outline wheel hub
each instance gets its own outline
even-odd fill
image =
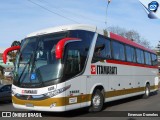
[[[146,91],[146,95],[149,96],[149,90],[147,86]]]
[[[100,96],[99,95],[95,95],[93,98],[93,105],[95,106],[99,106],[100,104]]]

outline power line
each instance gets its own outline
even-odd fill
[[[48,9],[48,8],[42,6],[37,3],[30,0],[27,0],[30,2],[38,6],[47,11],[57,15],[64,18],[76,23],[80,23],[70,18],[64,16],[60,14]]]
[[[56,7],[56,6],[52,4],[52,8],[53,7],[57,9],[60,9],[58,10],[64,12],[64,11],[68,12],[73,15],[75,15],[81,17],[86,18],[91,21],[101,22],[105,22],[103,21],[92,19],[86,16],[79,14],[66,10],[62,8]],[[47,1],[43,0],[37,0],[43,3],[47,3],[51,5],[51,3]],[[47,6],[48,6],[48,5],[47,4]]]

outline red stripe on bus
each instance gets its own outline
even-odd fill
[[[129,45],[133,46],[137,48],[139,48],[143,50],[145,50],[152,53],[157,54],[155,52],[138,44],[130,40],[119,35],[115,34],[111,32],[110,33],[110,38],[116,40],[117,41],[121,41],[119,42],[125,43]]]
[[[141,64],[134,63],[122,61],[116,60],[106,60],[107,63],[111,63],[124,65],[133,66],[141,67],[152,68],[158,69],[158,66],[152,66]]]

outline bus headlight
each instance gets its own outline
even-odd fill
[[[61,93],[60,91],[56,90],[55,91],[49,92],[45,94],[46,96],[51,97],[55,96]]]
[[[45,94],[46,96],[51,97],[55,96],[65,91],[71,87],[71,85],[69,85],[67,86],[62,88],[49,92]]]

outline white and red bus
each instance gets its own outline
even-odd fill
[[[19,50],[19,53],[16,58],[13,83],[12,88],[12,98],[13,106],[16,108],[40,111],[66,111],[85,107],[89,107],[89,111],[98,111],[102,110],[103,104],[110,101],[121,99],[138,95],[142,95],[147,98],[150,94],[150,92],[158,91],[158,80],[157,73],[158,75],[157,58],[156,53],[132,41],[110,32],[105,32],[94,26],[84,25],[70,25],[66,26],[54,27],[29,34],[22,42],[20,46],[17,46],[6,49],[3,55],[4,62],[5,62],[7,53],[12,50]]]

